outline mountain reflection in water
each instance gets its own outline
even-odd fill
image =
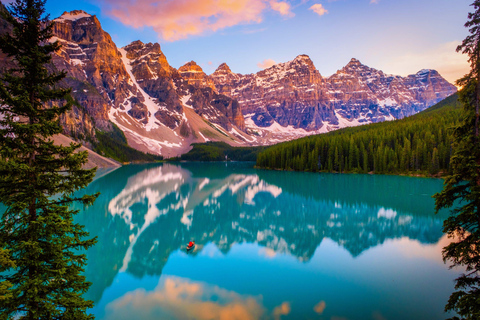
[[[206,319],[218,319],[222,315],[242,319],[277,318],[305,316],[299,310],[295,316],[295,305],[288,301],[270,301],[267,292],[243,294],[200,281],[194,281],[179,275],[161,276],[171,255],[183,260],[218,255],[226,257],[235,245],[240,246],[238,250],[254,250],[265,257],[292,257],[299,264],[309,264],[320,246],[344,248],[354,260],[372,248],[377,247],[392,239],[409,243],[409,246],[434,245],[442,238],[441,228],[444,216],[433,216],[433,194],[441,189],[441,181],[389,176],[318,174],[253,170],[247,165],[239,163],[183,163],[179,165],[167,164],[138,165],[126,166],[95,180],[84,192],[89,193],[100,191],[101,195],[94,206],[84,209],[76,221],[85,225],[92,236],[98,236],[98,244],[88,251],[87,279],[93,283],[87,297],[97,303],[102,299],[106,319],[130,319],[127,306],[135,305],[145,313],[144,318],[180,319],[187,318],[203,319],[198,313],[206,312]],[[138,281],[144,283],[143,290],[127,285],[123,296],[103,297],[105,290],[124,277],[126,283]],[[333,307],[323,298],[309,306],[311,317],[321,315]],[[195,240],[196,246],[189,258],[180,252],[190,240]],[[377,316],[369,311],[369,318],[383,319],[382,312]],[[249,278],[237,274],[238,280],[248,282]],[[417,248],[422,256],[430,254],[421,248]],[[215,278],[215,270],[210,270],[210,278]],[[176,269],[188,274],[181,265]]]

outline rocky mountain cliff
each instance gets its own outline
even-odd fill
[[[375,122],[387,120],[392,117],[398,119],[415,114],[442,100],[456,91],[456,87],[447,82],[434,70],[421,70],[417,74],[404,77],[389,75],[385,74],[381,71],[365,66],[356,59],[352,59],[347,65],[326,80],[327,92],[339,116],[350,121],[356,119],[360,122]]]
[[[232,74],[227,65],[223,65],[211,76],[222,92],[238,100],[245,114],[249,115],[257,127],[271,127],[275,122],[284,127],[290,126],[310,130],[314,130],[322,126],[323,121],[336,122],[332,106],[328,104],[322,91],[324,80],[307,55],[300,55],[292,61],[275,65],[267,69],[254,74],[244,75]]]
[[[343,127],[401,118],[423,110],[455,92],[456,88],[445,80],[435,70],[423,70],[407,77],[387,75],[381,71],[367,67],[354,58],[346,66],[330,77],[323,77],[307,55],[300,55],[291,61],[278,64],[254,74],[236,74],[224,63],[211,75],[205,74],[201,67],[192,61],[176,69],[170,65],[159,44],[135,42],[119,49],[101,26],[97,18],[83,11],[66,12],[54,20],[54,36],[51,41],[60,41],[62,47],[53,58],[53,67],[69,73],[63,84],[73,88],[73,95],[81,103],[61,119],[66,133],[80,140],[95,137],[96,130],[111,131],[113,123],[125,133],[129,145],[140,150],[169,157],[187,152],[193,142],[223,141],[235,146],[271,144],[311,134],[327,132]],[[0,56],[0,67],[5,67],[7,61]],[[0,32],[8,32],[8,26],[2,26]]]
[[[239,145],[245,140],[233,137],[228,131],[241,132],[244,128],[244,119],[238,103],[231,98],[218,94],[212,80],[193,62],[189,63],[177,70],[170,66],[158,43],[154,44],[136,41],[120,49],[116,47],[111,38],[102,28],[97,18],[82,11],[66,12],[54,21],[54,37],[51,41],[60,41],[63,47],[54,58],[55,68],[68,72],[69,85],[74,88],[74,95],[84,108],[87,115],[93,119],[94,125],[89,126],[108,131],[114,122],[125,134],[130,145],[142,151],[170,156],[186,152],[192,142],[204,142],[210,140],[228,140]],[[70,116],[66,118],[67,128],[81,128],[74,117]],[[90,130],[89,134],[94,136],[94,131]]]
[[[330,77],[323,78],[307,55],[300,55],[290,62],[278,64],[255,74],[244,75],[234,74],[224,63],[211,75],[219,91],[238,100],[247,117],[247,121],[252,127],[269,128],[277,123],[284,127],[291,127],[317,132],[327,132],[342,127],[402,118],[414,114],[427,108],[456,92],[456,87],[449,83],[433,70],[423,70],[407,77],[388,75],[378,70],[365,66],[356,59],[352,59],[346,66]]]
[[[62,47],[53,60],[57,69],[67,71],[69,77],[94,87],[89,89],[75,90],[80,88],[74,87],[75,96],[86,110],[95,120],[95,125],[103,130],[109,126],[109,119],[108,112],[110,106],[118,107],[130,91],[137,92],[128,82],[128,76],[122,63],[121,56],[109,34],[103,30],[97,18],[82,11],[73,11],[69,13],[65,12],[62,16],[54,20],[54,27],[53,32],[55,36],[50,41],[60,41]]]

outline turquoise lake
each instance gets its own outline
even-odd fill
[[[81,211],[76,218],[99,242],[88,251],[87,279],[92,285],[86,297],[94,301],[95,307],[91,311],[97,319],[302,319],[349,320],[360,319],[383,320],[445,319],[444,306],[453,290],[453,281],[460,271],[451,270],[443,262],[440,251],[449,241],[442,233],[442,223],[448,213],[434,214],[434,201],[431,196],[442,189],[442,180],[393,176],[302,173],[255,170],[252,163],[229,162],[133,165],[125,166],[111,172],[98,172],[97,177],[83,193],[102,192],[95,204]],[[195,248],[187,253],[186,244],[191,240],[196,242]]]

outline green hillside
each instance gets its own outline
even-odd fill
[[[448,170],[451,154],[452,128],[459,123],[461,116],[461,107],[456,93],[428,109],[411,117],[399,120],[343,129],[324,134],[307,137],[293,141],[283,143],[270,147],[259,153],[257,160],[257,166],[261,168],[272,169],[304,171],[376,173],[437,175]]]

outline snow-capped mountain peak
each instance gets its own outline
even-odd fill
[[[66,12],[66,11],[59,17],[54,20],[56,21],[60,21],[64,20],[75,21],[84,18],[90,18],[93,16],[82,10],[74,10],[70,12]]]
[[[215,71],[212,75],[225,75],[234,74],[231,70],[229,66],[225,63],[222,63]]]

